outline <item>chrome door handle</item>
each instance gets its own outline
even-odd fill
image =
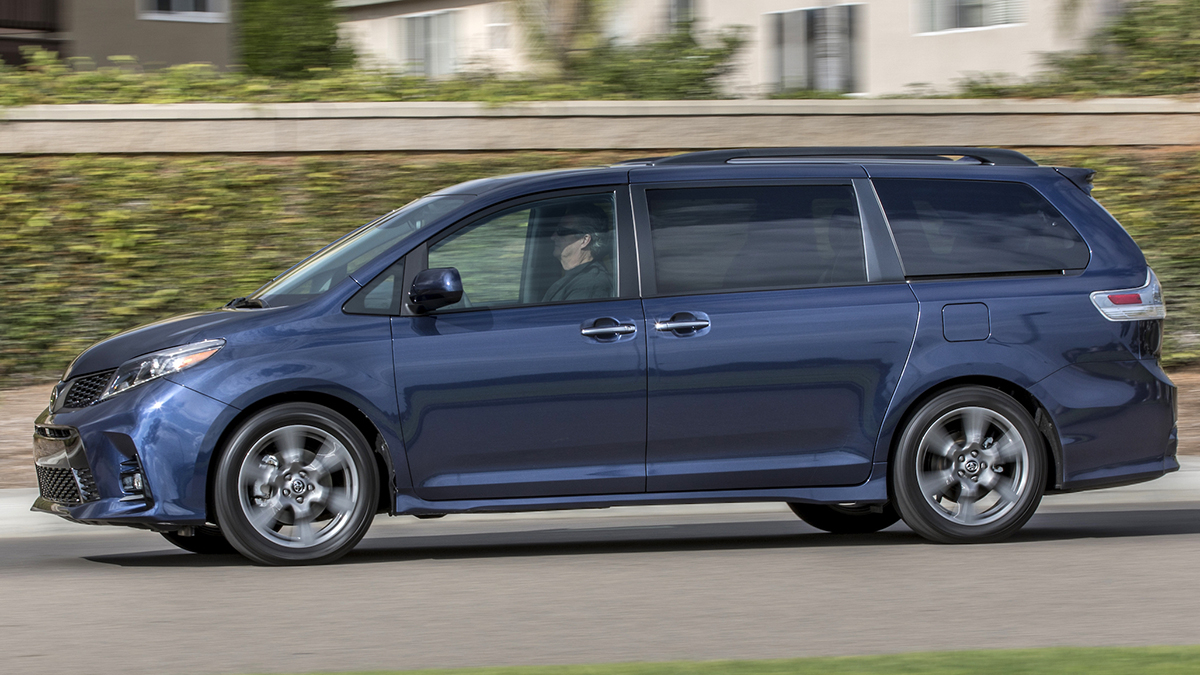
[[[628,324],[620,324],[612,326],[582,328],[580,333],[584,336],[590,337],[614,335],[624,335],[636,333],[636,326]]]
[[[659,331],[696,330],[707,328],[710,326],[710,321],[697,319],[698,320],[688,320],[676,321],[672,320],[664,321],[656,321],[654,325],[655,329]]]

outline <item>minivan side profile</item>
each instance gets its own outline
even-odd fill
[[[992,542],[1012,535],[1032,516],[1044,494],[1142,482],[1176,470],[1176,389],[1159,364],[1165,308],[1158,280],[1128,233],[1091,195],[1091,170],[1047,167],[1008,149],[948,148],[786,148],[707,151],[591,168],[502,176],[463,183],[418,199],[328,245],[253,293],[224,306],[142,326],[99,342],[74,359],[35,425],[34,453],[41,494],[33,508],[82,523],[124,525],[157,531],[182,549],[200,553],[238,551],[259,565],[328,563],[353,549],[378,513],[418,516],[700,502],[786,502],[804,522],[831,533],[865,533],[903,521],[921,536],[944,543]]]

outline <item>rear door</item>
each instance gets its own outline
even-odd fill
[[[917,318],[917,302],[905,283],[869,181],[846,178],[720,182],[638,183],[633,190],[648,338],[647,490],[654,492],[692,490],[845,485],[863,482],[870,474],[878,431],[911,347]]]

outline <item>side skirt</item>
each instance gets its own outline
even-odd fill
[[[506,513],[557,510],[606,508],[620,506],[717,503],[777,502],[824,503],[883,503],[887,501],[887,463],[874,463],[871,475],[866,482],[853,486],[776,489],[617,494],[506,499],[429,501],[405,492],[397,493],[394,515],[434,516],[457,513]]]

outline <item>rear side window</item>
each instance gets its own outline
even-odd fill
[[[861,225],[853,189],[847,185],[803,185],[795,186],[775,186],[651,189],[646,192],[653,246],[658,294],[676,294],[754,290],[861,283],[866,281]]]
[[[907,276],[975,275],[1083,269],[1090,260],[1088,247],[1073,227],[1047,200],[1031,187],[1022,183],[951,180],[901,179],[875,179],[874,184],[894,234]]]

